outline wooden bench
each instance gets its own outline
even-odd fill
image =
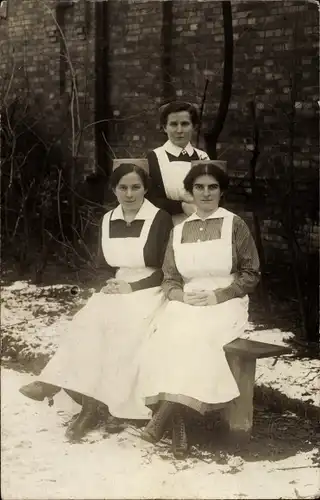
[[[290,348],[281,346],[239,338],[228,344],[224,348],[229,365],[240,391],[240,396],[226,405],[224,408],[224,417],[229,428],[231,440],[243,442],[249,440],[251,435],[253,419],[253,397],[255,380],[256,360],[262,358],[275,357],[293,352]]]

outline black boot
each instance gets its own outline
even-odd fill
[[[50,399],[61,390],[61,388],[50,384],[39,381],[36,381],[29,384],[22,386],[18,391],[27,397],[37,401],[42,401],[46,398]]]
[[[149,442],[153,443],[157,443],[161,439],[163,435],[165,430],[165,426],[171,414],[174,407],[174,403],[165,401],[160,404],[158,410],[154,414],[152,418],[144,429],[141,434],[141,438]]]
[[[97,423],[99,419],[98,408],[98,402],[92,398],[87,397],[83,395],[83,400],[82,409],[80,413],[75,420],[74,419],[68,427],[66,432],[66,436],[69,440],[73,442],[77,442],[81,440],[88,432],[94,428]]]
[[[176,409],[173,414],[172,423],[172,448],[173,454],[176,459],[182,459],[186,458],[188,451],[188,443],[184,417],[180,409]]]
[[[119,433],[125,430],[126,426],[124,422],[120,419],[111,415],[108,406],[102,403],[99,403],[98,407],[98,411],[99,419],[104,425],[104,429],[107,435],[108,434],[112,434]]]

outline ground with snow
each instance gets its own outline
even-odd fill
[[[1,375],[2,498],[14,500],[104,498],[314,498],[320,490],[319,461],[320,433],[316,423],[283,408],[282,414],[269,411],[262,405],[256,406],[252,440],[246,447],[234,448],[224,442],[218,420],[214,422],[188,423],[192,445],[191,456],[186,462],[178,462],[171,458],[169,439],[155,447],[140,440],[138,428],[131,423],[125,423],[125,431],[117,435],[107,435],[103,428],[95,429],[82,444],[70,445],[64,438],[65,427],[73,414],[80,410],[63,392],[57,394],[53,408],[27,399],[18,392],[20,386],[37,378],[30,373],[21,373],[9,368],[3,368]],[[35,366],[35,362],[40,360],[39,368],[54,351],[72,316],[85,302],[92,292],[66,286],[40,287],[23,282],[15,282],[12,286],[2,287],[1,302],[2,343],[5,361],[15,361],[17,366]],[[262,387],[272,387],[288,398],[295,398],[319,408],[319,359],[297,358],[290,354],[279,359],[260,360],[257,369],[257,383]],[[285,344],[292,334],[275,329],[256,331],[253,324],[246,335],[256,340]]]

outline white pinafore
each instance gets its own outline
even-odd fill
[[[150,410],[144,406],[144,399],[137,397],[136,388],[140,348],[149,334],[150,326],[157,312],[165,301],[160,286],[127,294],[111,295],[97,292],[90,298],[85,307],[78,312],[70,323],[70,329],[58,350],[40,375],[40,380],[82,393],[108,405],[111,414],[117,417],[137,419],[150,417]],[[145,200],[136,218],[145,220],[140,236],[136,238],[109,238],[109,220],[123,219],[122,210],[120,206],[105,215],[102,228],[102,249],[107,262],[113,267],[119,267],[116,278],[130,282],[136,281],[150,276],[154,270],[145,266],[143,250],[146,243],[151,225],[158,211],[149,201]]]
[[[170,162],[169,160],[164,146],[155,149],[154,151],[157,157],[162,178],[167,198],[171,200],[182,201],[191,197],[184,188],[183,182],[191,167],[191,162],[183,161],[178,161],[180,160]],[[184,214],[173,215],[173,223],[176,225],[187,218]],[[194,148],[200,159],[208,159],[207,155],[202,151]]]
[[[248,317],[248,297],[237,298],[212,306],[192,306],[176,301],[168,301],[159,320],[157,329],[150,339],[144,354],[143,368],[140,375],[144,382],[143,395],[147,400],[147,404],[152,404],[152,399],[161,393],[186,396],[207,404],[223,403],[231,400],[239,395],[238,387],[232,375],[224,353],[223,346],[241,335],[244,331]],[[184,291],[199,290],[213,290],[229,286],[232,282],[232,238],[233,214],[220,207],[212,217],[223,218],[221,238],[210,241],[190,243],[180,243],[185,222],[176,226],[173,233],[173,245],[176,265],[185,282]]]

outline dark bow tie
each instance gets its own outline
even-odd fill
[[[193,156],[189,156],[189,154],[185,151],[183,155],[182,150],[178,157],[175,156],[166,151],[166,153],[170,162],[179,161],[183,161],[190,162],[190,161],[199,159],[198,155],[195,150],[192,155]]]

